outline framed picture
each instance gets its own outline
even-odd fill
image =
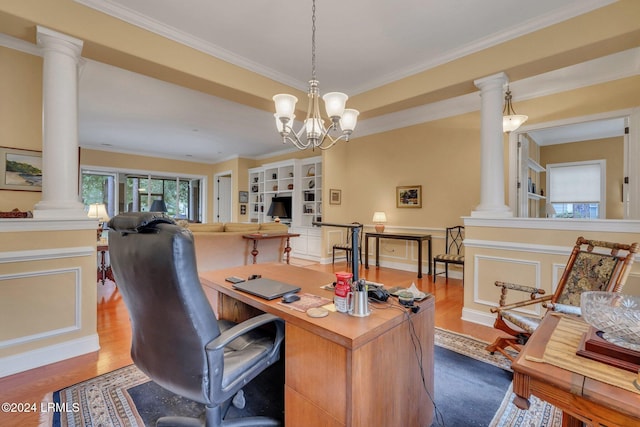
[[[398,208],[422,208],[422,185],[413,185],[411,186],[400,186],[396,187],[396,203]]]
[[[330,189],[329,200],[330,204],[336,205],[340,205],[341,203],[341,190],[337,189]]]
[[[239,203],[248,203],[248,192],[246,191],[239,191]]]
[[[27,150],[4,147],[0,147],[0,189],[5,190],[38,191],[42,191],[42,153],[38,151]]]

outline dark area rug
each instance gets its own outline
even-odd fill
[[[512,374],[508,369],[508,360],[489,355],[484,349],[485,343],[472,338],[436,328],[434,395],[438,411],[433,425],[450,427],[489,426],[509,389]],[[48,398],[55,402],[71,405],[76,401],[82,409],[78,412],[56,413],[53,418],[52,426],[107,426],[112,425],[153,426],[159,417],[172,415],[197,417],[203,414],[204,406],[175,395],[154,384],[136,366],[131,365],[50,394]],[[269,368],[245,387],[246,407],[241,410],[231,406],[227,418],[237,418],[256,415],[267,416],[283,420],[283,407],[284,359]],[[545,424],[525,423],[511,420],[497,425],[540,426]]]
[[[278,419],[284,423],[284,391],[283,387],[284,379],[284,362],[282,358],[280,361],[268,368],[243,388],[246,401],[246,406],[242,409],[231,406],[227,414],[227,419],[239,418],[251,416],[265,416]],[[127,390],[145,426],[155,426],[156,419],[166,416],[184,416],[197,418],[204,415],[204,405],[176,395],[164,389],[153,382],[150,381],[130,388]]]
[[[435,374],[434,379],[434,398],[438,412],[432,426],[439,426],[454,427],[489,426],[505,395],[511,383],[512,373],[503,369],[463,355],[439,346],[435,346],[434,351]]]

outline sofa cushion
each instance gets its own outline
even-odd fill
[[[224,223],[204,223],[202,224],[198,223],[192,223],[187,227],[193,232],[221,232],[225,231]]]
[[[287,225],[280,223],[272,222],[270,223],[264,223],[260,224],[259,232],[282,233],[287,233],[288,229]]]
[[[257,232],[259,229],[259,223],[225,223],[224,226],[224,232],[242,232],[246,233]]]

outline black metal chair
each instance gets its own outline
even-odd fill
[[[204,425],[209,426],[278,426],[280,421],[264,417],[257,417],[223,420],[232,400],[238,408],[243,406],[242,387],[279,359],[284,333],[284,322],[271,314],[263,314],[238,324],[222,320],[217,320],[200,283],[197,270],[193,237],[190,231],[180,227],[161,213],[144,212],[118,215],[109,222],[109,247],[112,265],[118,287],[130,315],[132,331],[131,355],[135,365],[157,384],[173,393],[206,405],[204,420],[170,417],[158,419],[158,426]]]
[[[436,273],[436,263],[445,263],[445,278],[448,279],[448,268],[449,264],[455,264],[464,266],[464,249],[463,245],[464,237],[464,226],[455,226],[446,228],[445,241],[445,249],[446,253],[433,256],[433,278],[435,281],[435,276],[443,272]],[[464,268],[463,270],[463,278],[464,276]]]
[[[350,228],[347,234],[346,242],[342,243],[334,244],[332,248],[332,264],[335,263],[335,258],[336,250],[341,251],[346,251],[347,265],[351,266],[351,256],[353,256],[352,234],[352,230]],[[356,226],[359,230],[358,235],[358,258],[361,264],[362,262],[362,248],[363,224],[356,222],[351,223]]]

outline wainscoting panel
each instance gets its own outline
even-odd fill
[[[520,284],[539,288],[541,279],[541,263],[536,260],[528,260],[486,255],[474,255],[474,303],[490,306],[498,306],[498,304],[501,292],[501,288],[495,286],[486,286],[485,284],[491,283],[493,285],[496,281],[500,281]],[[528,298],[528,294],[510,290],[508,294],[507,303],[520,301]],[[539,305],[535,305],[534,309],[527,308],[520,310],[525,313],[536,314],[540,314],[541,310]]]
[[[0,325],[14,325],[10,328],[0,328],[0,348],[3,348],[77,330],[81,328],[81,271],[79,267],[71,268],[28,272],[0,275]]]

